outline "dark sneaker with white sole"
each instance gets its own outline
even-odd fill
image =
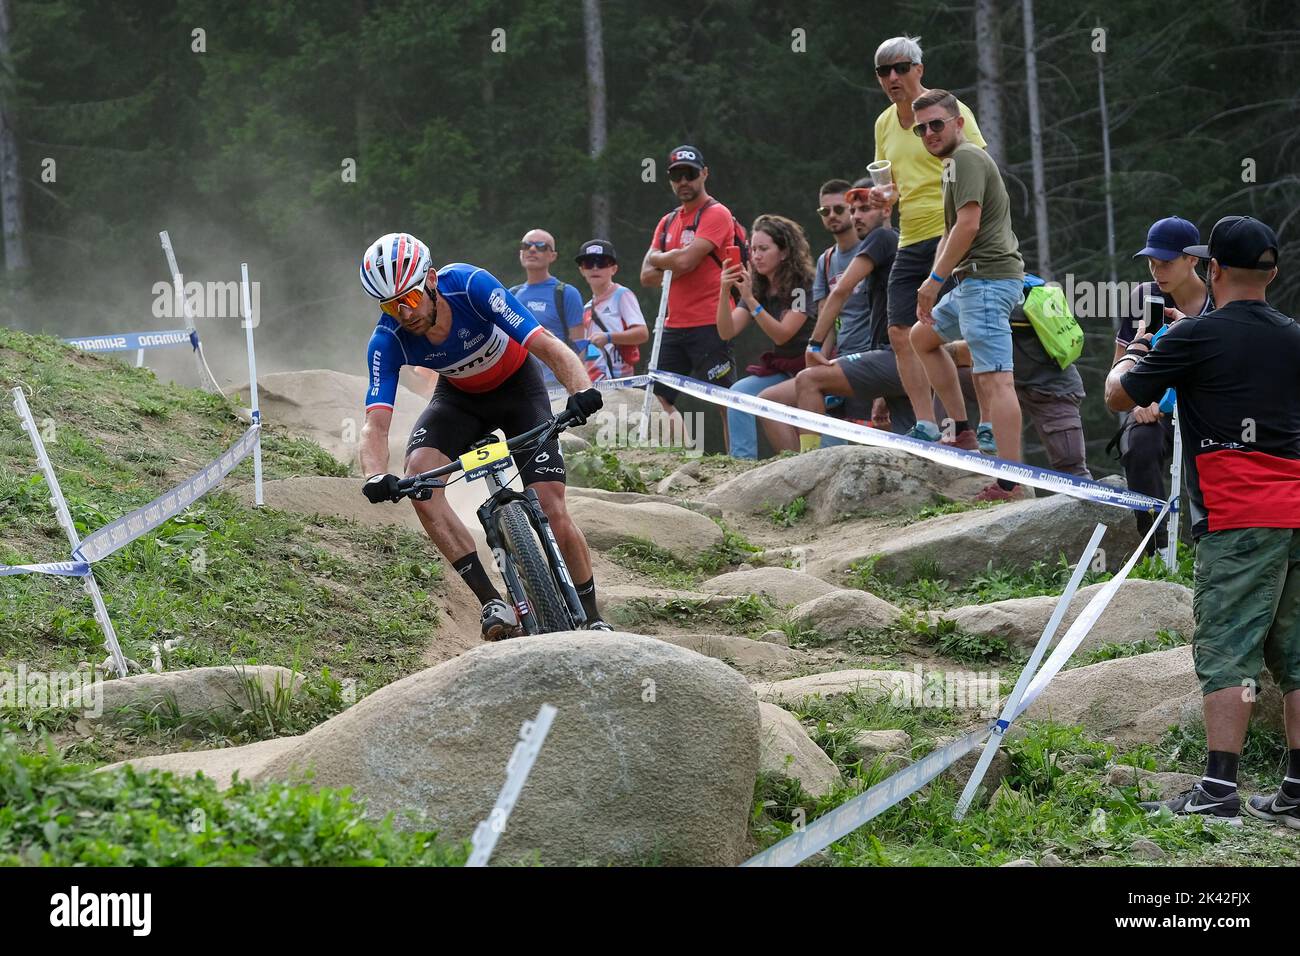
[[[483,606],[481,614],[481,626],[483,639],[490,641],[498,641],[515,635],[519,627],[519,620],[514,608],[503,601],[498,599],[493,599]]]
[[[584,625],[587,630],[604,631],[612,631],[615,629],[603,619],[598,618]]]
[[[1236,791],[1222,797],[1211,796],[1198,782],[1189,790],[1169,800],[1144,802],[1138,803],[1139,807],[1153,814],[1159,813],[1163,809],[1167,809],[1177,816],[1199,816],[1208,820],[1221,822],[1236,826],[1242,826],[1240,814],[1241,802]]]
[[[1250,797],[1244,807],[1246,812],[1258,818],[1272,822],[1280,822],[1294,829],[1300,829],[1300,799],[1289,798],[1280,791],[1273,795],[1258,795]]]

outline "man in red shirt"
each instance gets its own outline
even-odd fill
[[[725,248],[736,240],[736,229],[730,209],[707,194],[706,185],[709,173],[698,148],[685,144],[669,152],[668,175],[671,187],[682,205],[659,220],[642,265],[640,277],[643,286],[661,288],[665,271],[672,271],[666,322],[659,354],[658,369],[729,388],[735,381],[731,344],[720,337],[716,327],[717,300]],[[684,435],[682,420],[674,408],[678,392],[657,382],[653,388],[665,411],[672,415],[674,434]],[[726,408],[720,408],[725,446],[726,439]]]

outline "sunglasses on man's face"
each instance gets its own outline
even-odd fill
[[[519,244],[520,251],[536,250],[540,252],[551,251],[551,245],[545,241],[521,241]]]
[[[614,265],[614,260],[603,256],[591,257],[582,259],[579,264],[580,268],[587,269],[602,269]]]
[[[892,71],[900,75],[909,73],[913,65],[911,61],[901,61],[890,64],[880,65],[875,68],[875,72],[879,77],[884,78],[888,77]]]
[[[837,216],[843,215],[848,207],[843,204],[836,204],[831,206],[821,205],[816,210],[819,216],[825,218],[833,214]]]
[[[683,181],[693,181],[698,178],[700,174],[700,170],[690,167],[677,167],[668,171],[669,180],[675,183]]]
[[[955,115],[944,119],[938,119],[932,120],[927,123],[920,123],[913,127],[913,132],[919,137],[926,135],[927,126],[930,133],[939,133],[944,129],[948,122],[956,119]]]
[[[414,310],[418,308],[424,297],[423,289],[417,287],[394,299],[380,303],[381,310],[390,317],[400,318],[399,306],[405,305]]]

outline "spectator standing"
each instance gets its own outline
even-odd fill
[[[615,248],[609,240],[592,239],[582,245],[574,260],[591,290],[592,296],[583,306],[583,337],[600,352],[602,357],[597,364],[609,378],[632,376],[634,364],[640,359],[639,345],[648,341],[649,333],[637,298],[631,290],[613,280],[619,269]]]
[[[557,250],[554,238],[548,231],[534,228],[525,234],[519,245],[519,258],[526,275],[526,282],[512,287],[510,291],[539,323],[562,342],[576,343],[582,336],[582,297],[577,289],[550,275],[550,267],[557,259]],[[548,388],[556,386],[558,382],[549,368],[543,367],[543,381]]]

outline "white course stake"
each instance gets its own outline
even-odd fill
[[[672,272],[664,271],[660,302],[656,320],[652,349],[648,368],[649,372],[657,371],[663,333],[665,326]],[[639,441],[643,444],[647,441],[653,397],[654,381],[648,381],[645,388],[645,394],[639,431]]]
[[[20,418],[23,429],[28,433],[34,447],[41,469],[51,493],[50,501],[55,510],[58,519],[75,553],[81,543],[57,478],[21,387],[16,387],[12,390],[14,406]],[[105,648],[109,653],[111,662],[119,677],[125,677],[128,672],[127,664],[119,645],[92,568],[88,568],[82,578],[83,586],[91,598],[95,612],[95,616],[105,636]]]
[[[1025,665],[985,745],[980,758],[961,795],[953,815],[956,820],[963,819],[1017,709],[1020,701],[1068,609],[1084,575],[1090,566],[1098,545],[1107,528],[1099,523],[1056,605],[1029,660]]]
[[[162,247],[168,262],[168,266],[172,275],[176,299],[184,315],[187,330],[195,342],[199,342],[193,317],[188,300],[184,294],[183,276],[179,269],[168,232],[165,230],[159,233]],[[194,348],[197,373],[202,387],[206,391],[210,391],[209,384],[220,394],[221,388],[208,368],[203,357],[201,343]]]
[[[1170,500],[1175,503],[1169,512],[1167,530],[1168,539],[1164,555],[1164,562],[1168,570],[1173,571],[1177,565],[1177,542],[1179,527],[1179,518],[1182,506],[1180,493],[1182,462],[1182,442],[1178,419],[1178,406],[1175,402],[1172,418],[1172,425],[1174,433],[1171,475]]]
[[[241,281],[242,303],[248,358],[252,423],[261,426],[254,345],[253,324],[247,263],[242,263],[241,268]],[[262,478],[261,431],[259,427],[254,454],[255,505],[260,508],[264,503]]]
[[[534,720],[524,722],[520,731],[520,737],[506,765],[506,781],[487,820],[479,823],[471,838],[472,851],[465,866],[481,867],[486,865],[499,837],[505,826],[558,711],[553,705],[543,704]]]

